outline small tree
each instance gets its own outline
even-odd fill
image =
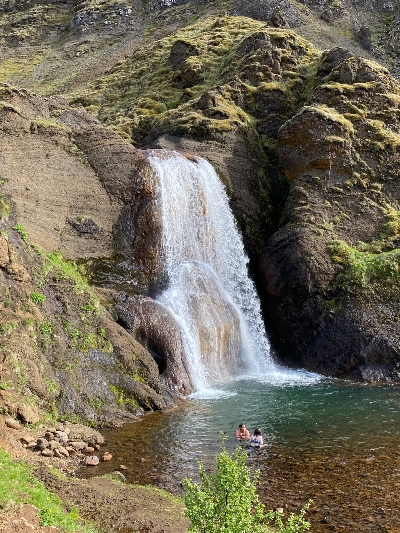
[[[186,516],[191,520],[190,533],[267,533],[272,530],[268,528],[268,524],[273,523],[272,531],[279,533],[300,533],[308,529],[310,525],[304,518],[304,513],[311,503],[311,501],[300,511],[299,515],[291,514],[285,525],[282,519],[282,514],[274,511],[265,512],[265,507],[259,500],[256,490],[259,475],[259,471],[251,478],[250,472],[246,464],[247,453],[238,448],[230,455],[223,446],[221,453],[216,456],[216,472],[206,473],[202,464],[199,462],[199,469],[200,483],[195,483],[189,478],[183,479],[183,486],[185,490],[184,501],[186,508]]]

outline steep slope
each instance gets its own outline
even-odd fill
[[[329,375],[343,376],[370,381],[399,381],[400,340],[398,335],[399,305],[399,236],[400,223],[399,198],[399,114],[400,88],[385,69],[357,58],[342,50],[334,50],[323,55],[316,77],[320,82],[306,106],[280,128],[277,148],[280,161],[291,184],[282,226],[268,242],[262,258],[262,268],[271,317],[288,350],[310,369]]]
[[[117,423],[136,416],[144,410],[164,408],[158,369],[153,357],[118,324],[102,305],[98,295],[86,282],[78,263],[107,258],[115,263],[116,242],[124,241],[127,245],[119,245],[118,252],[120,259],[125,249],[127,271],[131,254],[131,240],[127,229],[132,212],[132,185],[141,170],[143,183],[145,158],[118,136],[104,129],[95,119],[84,113],[73,112],[62,99],[44,99],[7,86],[1,86],[0,135],[1,143],[0,184],[0,311],[1,366],[0,373],[2,410],[21,417],[26,422],[35,423],[45,411],[72,417],[78,416],[97,423]],[[102,157],[118,172],[117,180],[108,174],[106,164],[99,173],[89,161],[95,159],[99,163]],[[82,136],[85,140],[79,149],[76,143]]]
[[[149,333],[143,325],[136,342],[103,308],[98,296],[112,313],[133,296],[140,305],[156,292],[160,278],[159,220],[153,208],[154,184],[145,156],[132,147],[165,147],[207,156],[225,184],[251,260],[253,275],[265,289],[265,303],[275,342],[289,359],[322,373],[372,380],[398,380],[397,364],[400,360],[398,323],[398,153],[399,87],[386,69],[354,53],[391,62],[384,50],[396,50],[397,7],[369,2],[361,8],[358,2],[283,2],[277,11],[277,2],[229,3],[178,2],[164,9],[152,3],[87,0],[83,2],[7,2],[0,11],[1,45],[0,79],[46,94],[65,94],[69,99],[37,97],[4,84],[1,95],[2,157],[0,161],[2,237],[1,244],[2,330],[5,346],[2,374],[4,408],[17,410],[14,392],[36,398],[44,409],[57,408],[95,421],[123,420],[143,408],[161,408],[171,400],[171,383],[186,394],[191,387],[180,361],[168,367],[166,328],[161,336],[158,314]],[[308,35],[322,47],[337,43],[347,46],[323,53],[290,28]],[[103,287],[97,294],[81,279],[77,265],[94,286]],[[263,20],[225,16],[228,12],[248,14]],[[82,105],[109,128],[82,112]],[[262,250],[261,270],[257,264]]]

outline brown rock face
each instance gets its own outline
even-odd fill
[[[154,172],[143,154],[136,150],[117,135],[107,130],[97,121],[85,115],[85,119],[76,114],[66,113],[63,117],[63,122],[71,128],[75,142],[86,158],[108,196],[114,200],[114,205],[109,207],[113,213],[113,224],[110,236],[113,256],[123,256],[112,264],[112,271],[104,271],[102,259],[107,257],[107,250],[103,247],[92,267],[92,280],[106,286],[105,277],[111,276],[110,285],[115,288],[119,278],[123,283],[127,281],[130,289],[129,278],[134,276],[138,291],[145,292],[158,283],[161,274],[160,253],[160,236],[161,226],[160,213],[155,204],[157,189]],[[84,237],[82,230],[77,229],[78,224],[74,220],[74,233]],[[104,243],[104,234],[97,236],[98,244]]]
[[[154,204],[154,183],[152,171],[143,155],[88,114],[70,109],[64,100],[55,98],[46,99],[3,85],[0,89],[2,104],[0,115],[2,156],[0,160],[0,202],[1,212],[0,259],[0,380],[4,388],[14,388],[13,400],[5,389],[1,401],[4,410],[28,423],[37,423],[43,411],[56,404],[62,413],[75,413],[86,419],[113,424],[133,418],[143,410],[163,408],[158,370],[151,354],[111,319],[76,267],[76,262],[87,263],[93,279],[131,287],[132,272],[136,271],[136,290],[146,291],[158,281],[160,268],[157,212],[151,211]],[[30,398],[39,407],[40,413],[19,401],[19,395]],[[104,263],[108,264],[109,272],[100,270]]]

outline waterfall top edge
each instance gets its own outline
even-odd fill
[[[197,156],[184,151],[171,150],[163,149],[146,149],[141,151],[147,159],[154,157],[156,157],[162,160],[166,160],[177,156],[182,157],[186,159],[191,162],[198,164],[201,158]]]

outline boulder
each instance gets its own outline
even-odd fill
[[[88,456],[84,458],[84,465],[89,466],[96,466],[98,465],[100,461],[98,457],[96,456]]]
[[[29,424],[35,424],[39,422],[40,418],[39,412],[37,408],[35,406],[23,404],[23,405],[18,406],[17,410],[17,414],[18,416],[24,423]]]
[[[169,391],[174,389],[181,394],[186,395],[193,391],[188,371],[180,328],[173,316],[164,306],[148,297],[131,297],[127,298],[115,306],[114,310],[119,320],[129,332],[143,344],[152,355],[158,367],[164,385]]]
[[[48,448],[49,444],[49,442],[47,439],[43,438],[38,438],[37,441],[36,445],[38,449],[42,451]]]
[[[10,428],[15,429],[21,429],[21,426],[19,422],[18,421],[11,418],[6,418],[4,421],[5,425]]]

